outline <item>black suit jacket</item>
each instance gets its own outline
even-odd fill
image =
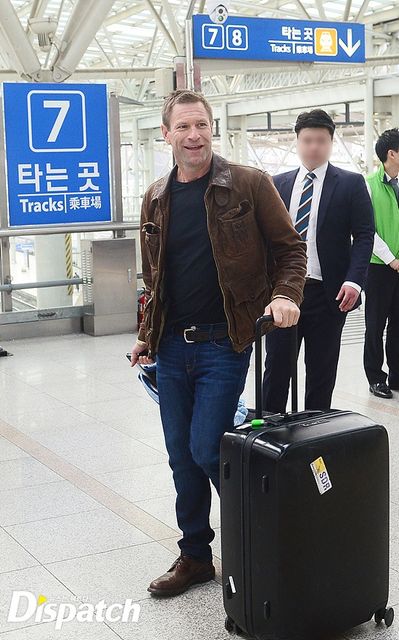
[[[375,230],[373,208],[363,176],[328,164],[321,195],[318,213],[316,243],[325,290],[332,309],[337,312],[339,304],[335,299],[344,281],[352,281],[364,288],[373,247]],[[299,169],[277,175],[273,179],[276,187],[288,210],[292,192]],[[360,305],[360,296],[354,308]]]

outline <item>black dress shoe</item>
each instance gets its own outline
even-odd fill
[[[370,392],[373,393],[376,397],[380,397],[385,399],[389,399],[393,397],[392,391],[391,390],[388,385],[384,382],[379,382],[381,383],[375,383],[370,385],[369,388]]]

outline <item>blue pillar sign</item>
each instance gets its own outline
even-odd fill
[[[111,221],[108,138],[107,101],[106,84],[77,85],[5,83],[3,87],[9,222],[9,226],[18,226],[65,223]]]
[[[357,23],[345,23],[292,20],[240,17],[229,17],[224,24],[214,24],[207,15],[193,15],[193,49],[195,58],[305,62],[365,63],[365,25]]]

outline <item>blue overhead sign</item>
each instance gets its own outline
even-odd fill
[[[111,220],[108,139],[107,99],[106,84],[77,85],[5,83],[3,87],[9,219],[10,226],[103,221]]]
[[[229,17],[224,24],[214,24],[207,15],[193,15],[193,43],[194,57],[198,58],[282,61],[311,62],[361,63],[365,62],[365,28],[363,24],[289,20],[243,17]]]

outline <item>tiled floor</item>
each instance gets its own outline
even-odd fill
[[[216,533],[213,545],[218,572],[216,581],[194,588],[178,598],[160,601],[152,599],[146,589],[150,581],[168,568],[178,553],[172,476],[167,460],[157,406],[146,395],[124,355],[133,344],[133,335],[92,338],[83,334],[56,338],[23,340],[1,344],[15,355],[0,359],[0,636],[7,640],[131,640],[227,640],[220,582],[220,527],[218,497],[214,494],[211,520]],[[362,412],[386,425],[390,433],[392,481],[391,605],[399,604],[399,465],[396,453],[399,442],[399,393],[389,402],[370,397],[361,364],[361,344],[344,344],[333,406]],[[141,607],[139,622],[96,621],[67,623],[58,631],[53,623],[32,619],[7,623],[7,615],[13,590],[30,591],[38,597],[42,593],[50,603],[96,603],[103,599],[116,604],[130,598]],[[399,625],[378,628],[371,622],[346,634],[346,638],[399,640]],[[251,366],[245,393],[248,404],[253,405],[253,370]],[[300,391],[304,385],[300,366]]]

